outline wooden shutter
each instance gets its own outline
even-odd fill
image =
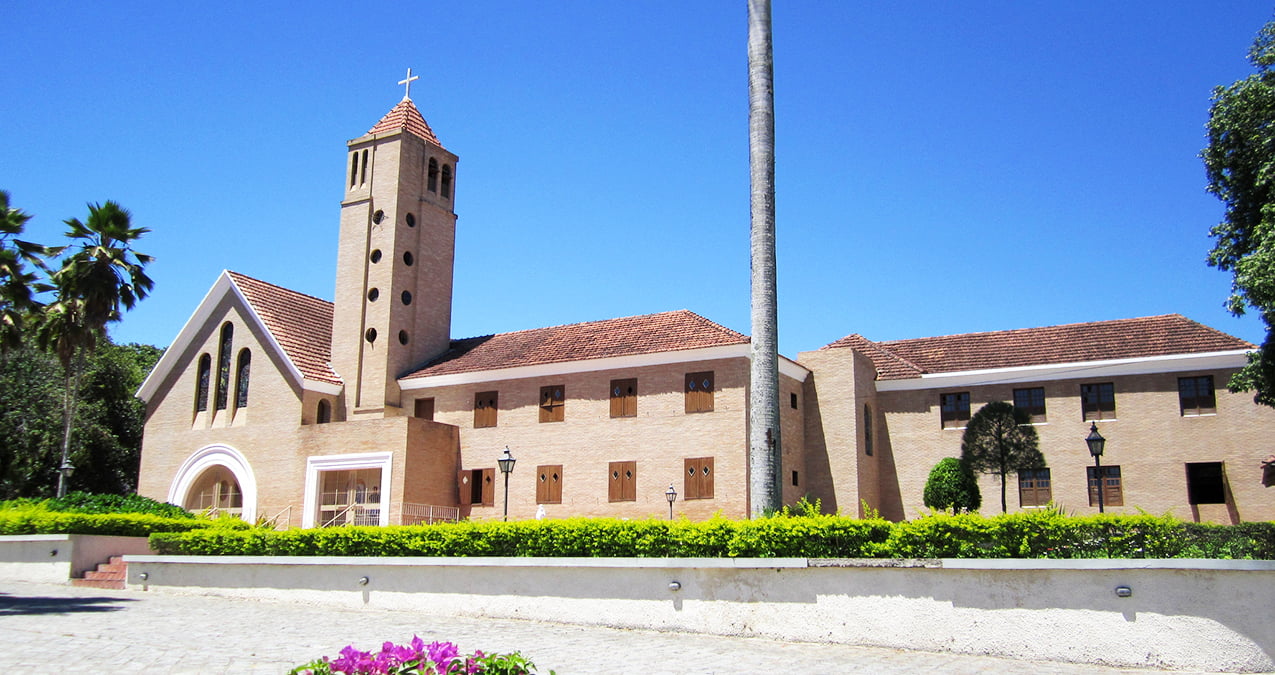
[[[540,404],[539,419],[540,423],[553,422],[560,422],[564,420],[564,412],[565,390],[563,384],[540,387]]]
[[[473,478],[471,470],[462,470],[458,472],[458,481],[459,505],[468,505],[472,504],[472,482]]]
[[[713,458],[708,456],[703,458],[689,458],[684,460],[684,499],[688,500],[697,499],[711,499],[714,495],[713,485],[714,479]]]
[[[634,377],[629,379],[612,380],[610,384],[610,414],[611,418],[624,417],[635,417],[637,413],[637,381]]]
[[[497,425],[498,392],[492,391],[487,392],[479,392],[475,394],[474,411],[474,428],[494,427]]]
[[[545,465],[537,467],[537,504],[560,504],[562,488],[562,465]]]
[[[490,506],[494,505],[494,500],[495,486],[494,475],[495,469],[491,468],[487,468],[479,470],[481,483],[481,503],[485,506]]]
[[[636,461],[609,462],[608,481],[609,485],[608,492],[609,501],[636,501]]]
[[[714,371],[704,371],[706,372],[687,373],[685,379],[685,412],[690,413],[712,411],[714,406],[713,394],[715,389]]]

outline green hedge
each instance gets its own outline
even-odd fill
[[[45,534],[88,534],[126,536],[147,536],[156,532],[170,533],[201,529],[210,529],[218,531],[242,531],[250,526],[234,517],[215,520],[186,518],[173,518],[143,513],[108,513],[100,514],[51,511],[37,504],[0,510],[0,535]]]
[[[161,532],[151,535],[151,547],[163,554],[299,556],[398,556],[645,557],[954,558],[1226,558],[1275,559],[1275,523],[1249,523],[1233,526],[1201,525],[1155,516],[1112,516],[1070,517],[1050,511],[992,517],[939,514],[903,523],[829,516],[778,518],[738,521],[717,518],[702,522],[653,520],[631,521],[587,518],[512,522],[467,522],[421,526],[355,527],[279,531],[222,529]]]

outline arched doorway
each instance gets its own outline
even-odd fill
[[[249,522],[253,522],[257,516],[257,485],[254,474],[245,457],[232,447],[218,444],[203,447],[186,459],[176,473],[170,486],[167,501],[193,511],[211,510],[215,512],[236,515]]]
[[[206,512],[212,515],[232,515],[242,517],[243,507],[243,494],[237,478],[226,466],[217,465],[205,469],[195,481],[186,498],[183,508],[193,512]]]

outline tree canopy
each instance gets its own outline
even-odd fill
[[[1225,218],[1209,232],[1217,240],[1207,259],[1210,265],[1233,274],[1232,291],[1226,306],[1234,314],[1243,315],[1250,307],[1259,313],[1268,331],[1261,349],[1250,356],[1249,364],[1231,378],[1230,386],[1233,391],[1255,391],[1255,402],[1275,407],[1275,20],[1263,26],[1247,56],[1257,72],[1230,85],[1214,89],[1208,124],[1208,146],[1200,153],[1207,170],[1208,190],[1225,204]]]
[[[962,439],[962,449],[961,460],[974,472],[1000,475],[1002,512],[1007,512],[1006,491],[1006,478],[1009,473],[1018,471],[1045,467],[1045,460],[1039,449],[1038,435],[1034,427],[1030,426],[1030,414],[1004,401],[994,401],[987,404],[975,413],[968,423]]]
[[[930,508],[958,512],[975,512],[981,507],[981,494],[976,477],[969,467],[953,456],[941,459],[930,472],[924,489],[923,496],[925,506]]]

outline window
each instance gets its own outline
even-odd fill
[[[316,414],[316,424],[325,424],[331,422],[331,404],[325,399],[320,399],[317,405]]]
[[[970,418],[970,394],[966,392],[940,394],[941,420],[942,428],[963,428]]]
[[[495,468],[463,470],[459,472],[458,483],[458,488],[461,505],[470,505],[493,506],[495,490],[494,476]]]
[[[790,393],[790,407],[793,409],[798,409],[798,395],[795,393]]]
[[[1087,421],[1092,420],[1115,419],[1114,385],[1110,383],[1100,383],[1098,384],[1081,384],[1081,392],[1083,419]]]
[[[211,357],[206,353],[200,356],[198,361],[197,378],[195,401],[196,412],[202,412],[207,410],[210,381]]]
[[[231,362],[231,352],[233,333],[233,325],[228,322],[223,325],[220,335],[218,376],[216,394],[216,410],[223,410],[227,407]]]
[[[874,444],[872,412],[869,404],[864,404],[863,410],[864,418],[864,426],[865,454],[869,456],[873,455],[874,449]]]
[[[565,396],[564,385],[551,385],[540,388],[539,420],[541,423],[552,422],[564,422],[564,402]]]
[[[791,473],[791,481],[793,486],[798,486],[799,482],[799,472],[794,469]]]
[[[560,504],[562,500],[562,465],[546,465],[537,467],[537,485],[536,500],[538,504]]]
[[[709,412],[713,411],[714,374],[711,370],[706,372],[688,373],[685,377],[685,413]]]
[[[1103,477],[1103,506],[1123,506],[1121,471],[1120,466],[1104,466],[1102,467],[1087,467],[1089,502],[1089,506],[1097,506],[1098,502],[1097,490],[1098,486],[1098,469]]]
[[[450,198],[452,195],[452,178],[453,174],[451,166],[446,164],[442,166],[441,175],[441,184],[440,193],[443,198]]]
[[[350,187],[352,188],[357,184],[358,166],[358,151],[351,153],[350,174]]]
[[[1013,389],[1013,406],[1029,414],[1031,423],[1043,423],[1047,421],[1044,387],[1034,387],[1036,388]]]
[[[498,392],[491,391],[489,392],[480,392],[475,394],[474,411],[474,428],[497,427],[497,414]]]
[[[1024,508],[1046,506],[1052,501],[1051,480],[1051,473],[1049,468],[1019,471],[1018,477],[1019,483],[1020,506]]]
[[[251,353],[246,347],[239,353],[238,360],[236,382],[236,408],[243,408],[247,406],[248,401]]]
[[[369,151],[365,149],[361,154],[361,166],[359,182],[361,184],[366,183],[367,177],[367,170],[369,158]]]
[[[637,379],[622,379],[620,380],[612,380],[610,384],[610,417],[614,418],[625,417],[637,417]]]
[[[434,421],[435,399],[432,397],[428,398],[422,398],[414,400],[414,417]]]
[[[1190,416],[1216,413],[1216,401],[1212,376],[1198,376],[1178,378],[1179,395],[1181,415]]]
[[[712,499],[714,495],[713,482],[713,464],[714,460],[711,456],[704,458],[692,458],[684,460],[684,499],[688,500],[699,499]]]
[[[427,179],[427,189],[431,192],[437,193],[437,188],[439,169],[437,160],[431,157],[428,162]]]
[[[1188,495],[1190,504],[1226,504],[1224,465],[1220,462],[1205,462],[1203,463],[1186,463]]]
[[[608,496],[610,502],[631,501],[636,501],[636,461],[619,461],[610,463],[608,479],[609,483]]]

